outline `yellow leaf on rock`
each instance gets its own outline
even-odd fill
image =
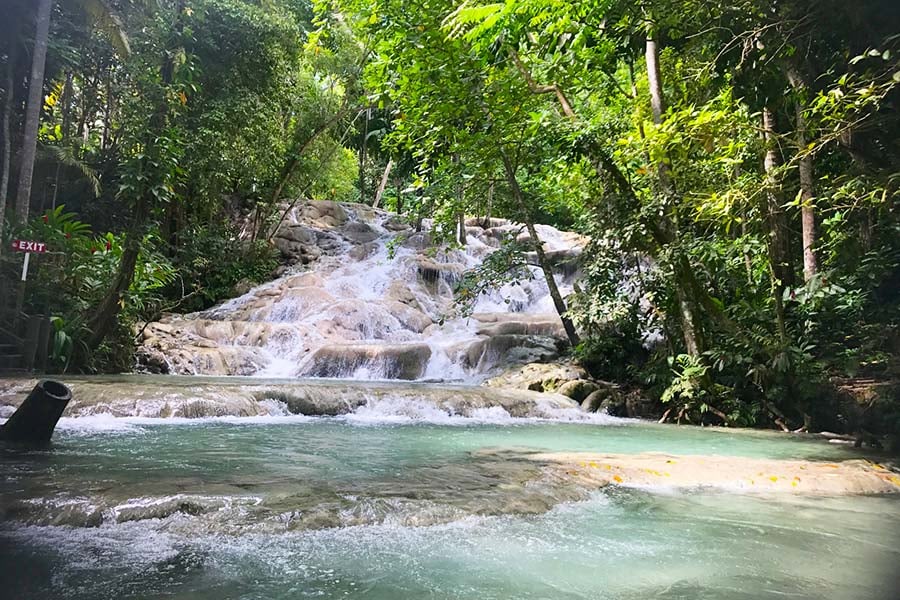
[[[778,478],[778,477],[773,475],[772,477],[771,475],[769,479],[773,482],[777,482]]]
[[[612,479],[618,483],[620,483],[624,480],[618,475],[614,475]]]

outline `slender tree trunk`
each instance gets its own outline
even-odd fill
[[[388,182],[389,176],[393,166],[393,159],[390,158],[385,168],[374,198],[373,207],[378,208]]]
[[[695,357],[703,352],[701,322],[698,307],[693,298],[692,292],[695,285],[695,279],[691,265],[685,256],[681,255],[675,258],[674,268],[676,297],[679,305],[683,339],[687,353]],[[658,54],[658,46],[651,27],[646,38],[645,56],[651,100],[652,117],[655,125],[661,125],[666,108]],[[664,161],[659,161],[657,167],[660,189],[667,202],[675,195],[675,188],[669,167]],[[677,231],[677,223],[668,223],[662,228]]]
[[[808,281],[817,273],[817,258],[815,253],[816,239],[816,231],[814,201],[814,160],[812,154],[808,151],[809,137],[808,127],[804,111],[809,87],[805,75],[797,65],[791,64],[787,67],[787,75],[797,97],[795,104],[796,114],[796,128],[800,190],[801,218],[803,250],[804,280]]]
[[[456,213],[456,219],[457,241],[462,245],[466,245],[467,241],[466,237],[464,205],[464,189],[461,171],[458,175],[456,186],[456,192],[458,209]],[[454,153],[453,160],[454,164],[460,165],[460,158],[458,153]]]
[[[489,184],[487,200],[487,206],[485,216],[485,227],[489,227],[491,222],[494,191],[495,181],[492,179]]]
[[[107,68],[105,90],[106,94],[104,110],[104,120],[101,144],[101,149],[105,150],[109,147],[112,117],[112,107],[113,103],[112,94],[112,66]]]
[[[766,149],[764,160],[764,169],[767,181],[767,212],[770,228],[770,244],[773,269],[781,290],[787,287],[792,287],[795,283],[794,271],[787,234],[787,226],[784,212],[782,208],[783,202],[780,192],[781,187],[776,175],[776,170],[779,164],[780,160],[775,132],[776,128],[774,115],[769,108],[764,108],[762,113],[763,125],[763,133]]]
[[[41,107],[43,103],[43,84],[52,4],[52,0],[38,0],[37,7],[35,35],[26,111],[16,203],[16,215],[18,223],[24,223],[28,220],[32,187],[32,180]]]
[[[280,199],[285,186],[288,184],[306,151],[312,146],[313,142],[325,133],[348,113],[347,108],[342,108],[314,131],[310,136],[296,151],[291,153],[291,157],[282,169],[275,187],[271,196],[271,201],[274,206]]]
[[[710,298],[708,293],[698,282],[694,270],[685,256],[681,255],[676,258],[673,265],[685,346],[692,353],[698,354],[703,350],[701,323],[699,312],[701,307],[726,328],[733,329],[733,325]],[[608,177],[616,188],[636,207],[640,205],[640,201],[625,175],[594,139],[586,138],[579,145],[581,152],[590,159],[601,178]],[[564,115],[573,121],[577,121],[577,117],[563,90],[557,85],[538,85],[517,54],[512,53],[513,62],[533,94],[555,94]],[[644,222],[658,248],[664,248],[676,241],[672,226],[663,218],[660,223],[652,218],[645,218]],[[659,71],[656,43],[652,39],[648,52],[651,56],[648,65],[652,65],[653,75],[656,85],[654,114],[660,123],[664,109],[664,102]],[[668,182],[671,193],[675,192],[668,170],[664,164],[660,179]]]
[[[762,111],[763,135],[765,143],[764,168],[767,183],[766,210],[769,232],[767,238],[773,284],[773,295],[775,303],[777,324],[781,341],[786,341],[785,311],[783,303],[784,289],[794,286],[794,273],[787,240],[780,190],[780,186],[775,174],[779,161],[779,156],[775,134],[775,120],[772,111],[767,107]]]
[[[9,50],[7,54],[7,63],[6,76],[4,82],[4,101],[0,136],[1,134],[3,139],[2,158],[2,166],[0,166],[0,226],[4,221],[6,214],[9,180],[11,168],[11,142],[10,119],[13,105],[14,87],[14,73],[17,44],[17,39],[9,39]],[[0,256],[5,249],[0,246]]]
[[[817,258],[815,253],[816,239],[815,211],[813,203],[813,164],[812,157],[801,158],[799,165],[801,188],[801,214],[803,249],[804,278],[807,282],[817,273]]]
[[[645,55],[651,101],[652,119],[654,124],[658,126],[662,123],[663,116],[666,110],[664,93],[658,55],[658,46],[651,33],[647,33]],[[664,194],[670,195],[675,191],[669,167],[664,161],[660,161],[657,165],[660,186]]]
[[[515,200],[521,211],[542,271],[544,275],[552,300],[563,325],[570,343],[574,347],[581,343],[573,322],[567,313],[567,307],[556,283],[551,265],[544,252],[542,244],[534,225],[534,221],[528,208],[516,177],[515,170],[506,152],[501,149],[501,155],[507,180]]]
[[[665,107],[659,63],[658,52],[658,47],[651,30],[648,34],[645,41],[645,56],[648,79],[648,83],[651,99],[651,106],[653,121],[656,124],[660,124],[665,111]]]
[[[358,176],[359,180],[358,184],[359,188],[360,203],[364,205],[366,196],[365,166],[367,155],[367,141],[370,113],[370,109],[366,109],[365,119],[364,123],[362,139],[359,151],[359,171]]]

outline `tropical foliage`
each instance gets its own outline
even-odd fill
[[[53,5],[29,209],[48,220],[17,221],[18,157],[5,151],[3,199],[9,201],[7,233],[41,229],[79,268],[48,262],[39,276],[68,290],[51,302],[34,289],[32,301],[59,315],[86,349],[79,368],[109,366],[89,356],[117,337],[100,324],[118,322],[121,330],[160,311],[201,309],[233,293],[236,283],[266,279],[277,264],[269,241],[288,199],[306,197],[378,203],[416,222],[433,218],[436,242],[465,244],[465,218],[507,217],[523,223],[523,234],[459,284],[461,312],[486,289],[528,276],[523,253],[535,252],[553,293],[552,269],[533,224],[543,222],[585,233],[591,241],[581,264],[584,279],[573,296],[553,295],[576,357],[599,377],[613,378],[652,394],[670,420],[737,425],[855,427],[837,392],[848,380],[897,381],[900,314],[900,223],[895,202],[900,182],[900,35],[900,9],[887,0],[762,2],[571,0],[434,0],[374,2],[355,0],[179,0],[90,3],[61,0]],[[4,148],[18,148],[24,140],[36,7],[18,0],[4,26]]]

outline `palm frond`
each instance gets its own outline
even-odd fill
[[[122,19],[106,0],[80,0],[80,4],[86,13],[93,18],[95,24],[109,39],[118,54],[123,58],[127,58],[131,53],[129,40]]]
[[[77,170],[90,185],[95,197],[99,197],[101,190],[101,183],[96,171],[83,161],[76,156],[72,148],[60,146],[42,146],[56,161],[65,166]]]

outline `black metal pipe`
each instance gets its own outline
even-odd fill
[[[0,440],[20,442],[41,443],[49,442],[56,425],[72,396],[71,392],[68,387],[59,382],[51,380],[44,380],[39,382],[15,412],[0,429]]]

